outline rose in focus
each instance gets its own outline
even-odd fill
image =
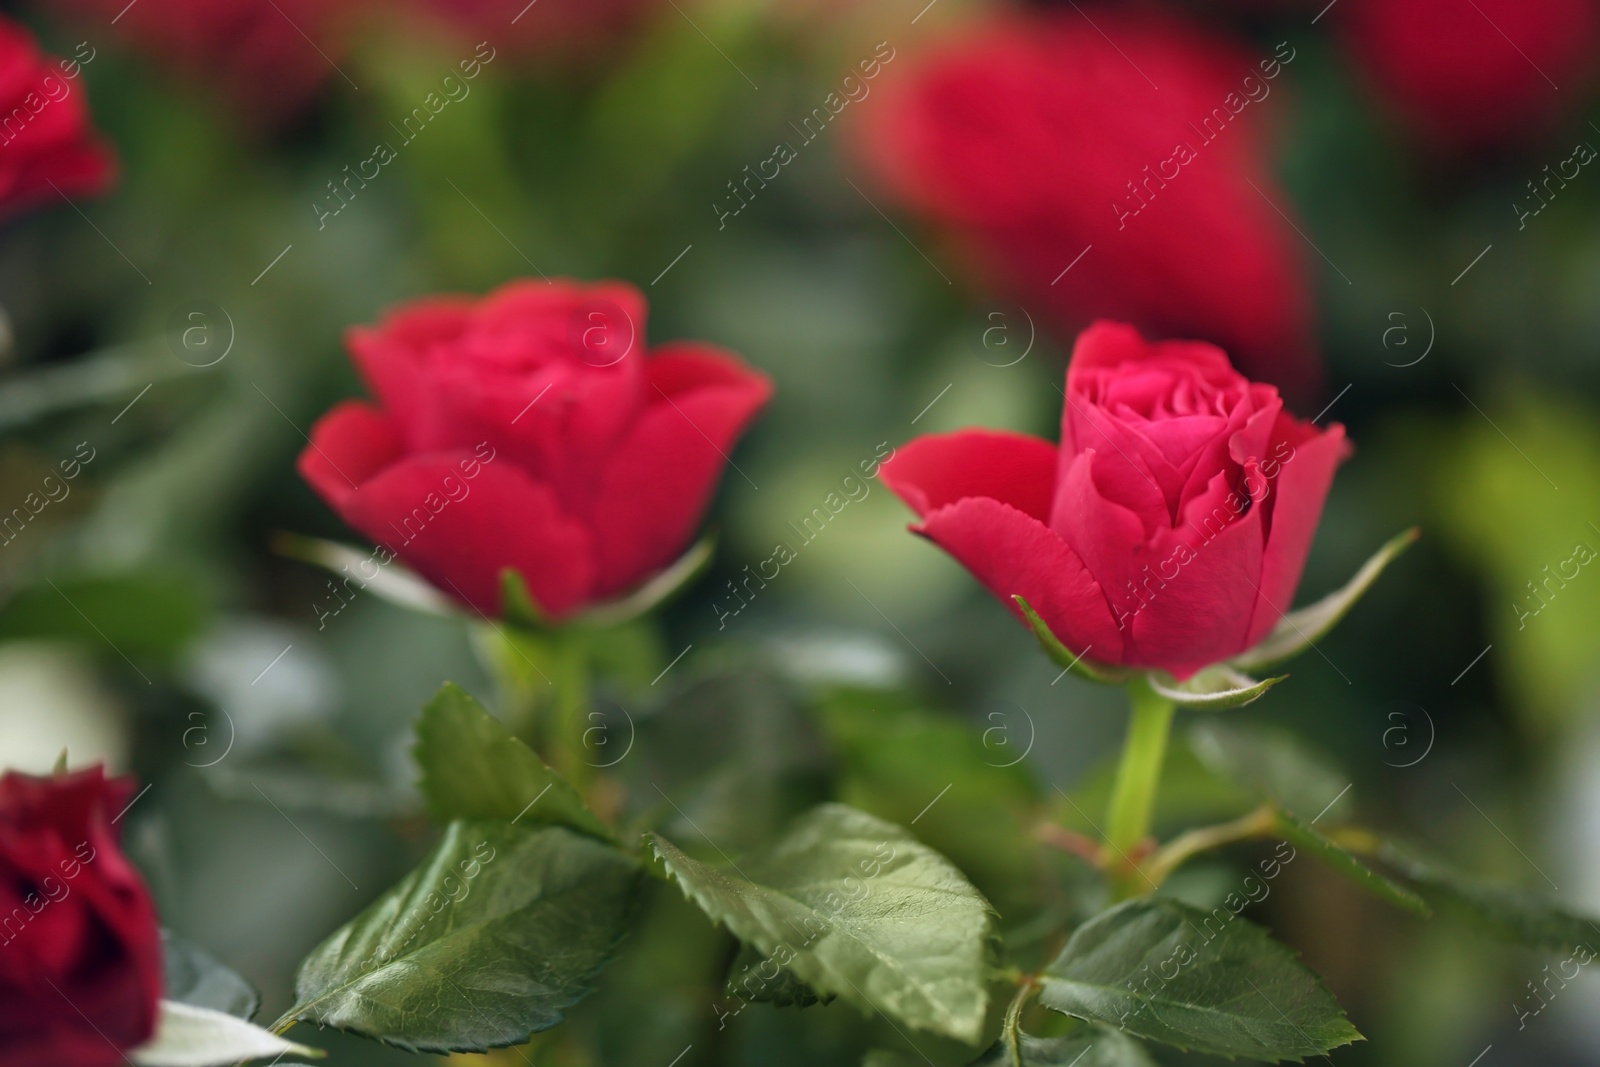
[[[770,382],[726,351],[695,341],[645,348],[645,298],[629,284],[521,281],[508,284],[481,300],[448,296],[420,300],[394,311],[375,327],[353,329],[346,340],[355,362],[379,403],[343,402],[317,422],[298,467],[313,489],[353,527],[383,545],[446,593],[491,616],[501,613],[502,570],[515,570],[543,613],[554,620],[629,591],[677,559],[692,539],[737,438],[771,394]]]
[[[1060,446],[1026,435],[976,429],[920,438],[900,449],[880,476],[922,519],[915,529],[951,554],[1017,613],[1012,596],[1022,595],[1067,648],[1091,662],[1166,670],[1180,680],[1256,645],[1291,605],[1335,469],[1350,451],[1342,425],[1321,430],[1288,415],[1276,388],[1243,378],[1216,347],[1200,342],[1146,342],[1129,326],[1101,321],[1079,336],[1068,367]]]
[[[1287,43],[1258,55],[1172,16],[1099,7],[1091,20],[1068,8],[1055,15],[1012,15],[970,26],[958,37],[913,60],[863,113],[855,146],[876,186],[945,233],[994,288],[1048,318],[1064,337],[1098,316],[1111,316],[1152,331],[1209,340],[1236,354],[1246,372],[1297,393],[1312,393],[1319,377],[1313,354],[1309,287],[1287,197],[1274,182],[1262,135],[1268,102],[1297,53]]]
[[[84,93],[79,78],[83,56],[74,59],[52,60],[42,55],[26,29],[0,16],[0,215],[65,197],[102,193],[114,178],[115,166],[110,150],[91,129]]]
[[[119,851],[113,820],[136,795],[131,780],[106,778],[99,768],[42,778],[10,771],[0,778],[0,1066],[35,1067],[42,1064],[105,1067],[125,1063],[124,1050],[141,1044],[154,1033],[162,980],[162,949],[155,911],[140,877]]]

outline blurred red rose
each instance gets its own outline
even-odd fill
[[[172,68],[182,77],[212,86],[235,111],[255,121],[276,122],[304,108],[330,78],[341,78],[334,64],[342,58],[349,29],[367,8],[364,2],[331,3],[314,0],[150,0],[56,0],[51,13],[64,9],[97,28],[115,20],[109,31],[162,66]]]
[[[1600,7],[1592,0],[1351,0],[1346,0],[1334,11],[1355,54],[1404,120],[1437,147],[1467,152],[1490,149],[1545,133],[1561,115],[1580,106],[1596,68],[1596,49],[1600,42]]]
[[[628,284],[519,280],[483,298],[441,297],[414,302],[390,314],[377,327],[352,329],[346,343],[381,406],[347,400],[318,420],[298,467],[311,486],[353,527],[386,546],[444,591],[492,616],[501,612],[500,573],[509,566],[519,572],[542,611],[555,618],[628,591],[679,557],[692,539],[736,439],[772,393],[769,381],[723,350],[697,342],[670,343],[645,353],[646,300]]]
[[[1290,607],[1335,468],[1349,452],[1343,427],[1319,430],[1287,415],[1276,389],[1236,374],[1223,351],[1202,342],[1147,343],[1129,326],[1101,322],[1079,336],[1068,369],[1061,447],[1026,435],[977,430],[920,438],[905,446],[882,468],[881,477],[923,520],[914,529],[947,550],[1016,613],[1012,595],[1022,595],[1072,652],[1101,663],[1165,669],[1180,679],[1255,645]]]
[[[77,60],[57,60],[42,55],[25,28],[0,16],[0,214],[7,214],[63,195],[92,195],[104,191],[114,178],[115,166],[111,151],[91,128]]]
[[[7,1067],[110,1067],[126,1062],[122,1051],[145,1042],[154,1032],[162,981],[162,948],[154,909],[138,873],[120,853],[112,821],[135,796],[129,779],[107,779],[99,766],[88,770],[42,778],[8,771],[0,780],[0,1065]]]
[[[950,235],[1000,291],[1048,317],[1064,336],[1098,315],[1126,319],[1156,331],[1203,338],[1226,346],[1252,375],[1303,393],[1316,383],[1308,286],[1285,195],[1270,177],[1260,138],[1262,105],[1296,54],[1289,46],[1256,57],[1192,25],[1147,12],[1092,7],[1031,17],[1013,16],[972,26],[879,82],[882,99],[864,104],[854,144],[878,186]]]

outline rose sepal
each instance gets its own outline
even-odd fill
[[[1257,699],[1288,675],[1257,680],[1225,663],[1214,664],[1201,670],[1184,682],[1179,682],[1165,671],[1119,667],[1091,661],[1067,648],[1021,595],[1012,596],[1045,652],[1055,663],[1077,676],[1099,683],[1120,685],[1141,676],[1158,695],[1180,706],[1196,710],[1221,710],[1245,705]]]
[[[658,608],[679,594],[708,569],[714,555],[716,539],[714,533],[707,533],[674,562],[622,597],[595,605],[558,621],[550,619],[530,594],[520,573],[510,567],[501,571],[502,620],[521,629],[545,631],[571,626],[601,629],[616,627],[635,620]]]
[[[1085,679],[1102,684],[1122,685],[1141,672],[1088,660],[1083,654],[1075,654],[1060,641],[1022,595],[1014,594],[1012,598],[1019,608],[1039,643],[1050,659],[1065,670]]]
[[[1288,674],[1257,680],[1222,662],[1204,668],[1180,684],[1164,671],[1150,671],[1145,679],[1156,694],[1183,707],[1199,711],[1224,710],[1243,706],[1258,699],[1274,686],[1286,678]]]
[[[1283,662],[1299,654],[1333,629],[1374,583],[1387,565],[1420,537],[1420,528],[1412,527],[1393,537],[1370,558],[1344,586],[1312,604],[1285,614],[1259,643],[1226,661],[1228,666],[1245,671],[1251,671]]]

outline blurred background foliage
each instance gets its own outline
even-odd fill
[[[428,840],[406,751],[410,722],[444,678],[494,701],[468,625],[363,598],[318,627],[326,575],[272,550],[279,531],[351,540],[292,470],[311,420],[358,387],[340,333],[399,301],[439,290],[482,291],[516,275],[620,277],[648,292],[651,341],[693,336],[729,346],[776,379],[778,398],[737,454],[714,511],[721,536],[715,569],[672,606],[604,697],[632,810],[679,841],[741,852],[813,802],[835,797],[902,824],[957,862],[992,899],[1017,958],[1043,957],[1065,924],[1097,906],[1081,867],[1032,843],[1037,822],[1095,816],[1123,719],[1120,695],[1060,677],[1027,637],[949,558],[903,532],[907,514],[875,481],[738,614],[720,620],[733,582],[881,444],[973,424],[1055,435],[1063,346],[941,260],[950,283],[920,254],[938,243],[853,189],[842,129],[823,135],[724,228],[712,204],[881,40],[907,55],[987,6],[974,0],[900,1],[685,0],[660,6],[580,62],[552,63],[503,47],[470,89],[319,230],[315,205],[473,45],[379,24],[353,44],[315,106],[269,125],[237,115],[223,96],[118,46],[109,24],[20,11],[56,55],[88,36],[101,51],[85,73],[96,125],[117,145],[123,176],[111,196],[10,222],[0,240],[0,292],[8,324],[0,398],[0,501],[7,510],[84,443],[94,452],[78,479],[0,552],[0,763],[43,771],[63,746],[154,783],[124,824],[167,923],[252,979],[276,1016],[303,953],[416,861]],[[1303,56],[1272,101],[1275,161],[1309,237],[1343,275],[1313,256],[1326,393],[1359,449],[1337,480],[1303,585],[1302,600],[1335,587],[1396,529],[1418,523],[1425,537],[1287,683],[1237,717],[1298,730],[1344,767],[1355,808],[1466,866],[1600,911],[1599,578],[1580,572],[1532,619],[1529,584],[1584,543],[1600,547],[1600,187],[1579,181],[1524,233],[1505,206],[1587,126],[1587,118],[1507,157],[1469,164],[1432,156],[1407,136],[1308,17],[1195,1],[1194,10],[1267,47],[1288,35]],[[1370,1042],[1334,1054],[1343,1064],[1464,1064],[1491,1042],[1498,1062],[1600,1063],[1599,991],[1587,975],[1523,1033],[1510,1006],[1545,961],[1444,922],[1397,915],[1310,863],[1293,866],[1257,914],[1324,976]],[[917,1057],[904,1035],[845,1006],[730,1011],[720,985],[736,947],[668,887],[653,886],[641,927],[571,1023],[483,1063],[850,1064],[874,1048]],[[1158,820],[1166,830],[1248,807],[1179,749]],[[1173,892],[1217,899],[1254,855],[1247,848],[1185,871]],[[325,1033],[334,1064],[400,1063],[414,1057]],[[933,1063],[964,1063],[963,1050],[917,1035],[914,1047]],[[1486,243],[1495,258],[1452,282]]]

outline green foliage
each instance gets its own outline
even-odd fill
[[[1600,942],[1600,926],[1591,918],[1571,912],[1542,894],[1483,881],[1426,858],[1406,846],[1386,841],[1381,851],[1382,858],[1416,885],[1422,896],[1440,912],[1460,917],[1505,939],[1537,948],[1566,952],[1580,946],[1592,947]]]
[[[610,831],[584,804],[577,791],[460,687],[447,683],[425,708],[417,725],[414,753],[423,771],[420,787],[433,814],[442,821],[461,818],[503,819],[532,824],[559,824],[610,841]]]
[[[1093,1025],[1061,1037],[1042,1038],[1018,1032],[1013,1042],[1007,1034],[972,1063],[971,1067],[1156,1067],[1155,1062],[1138,1042],[1109,1026]]]
[[[1296,847],[1304,849],[1372,893],[1394,905],[1423,916],[1431,914],[1427,903],[1413,891],[1374,871],[1353,854],[1311,826],[1286,813],[1278,812],[1275,818],[1274,831]]]
[[[1337,823],[1348,808],[1347,791],[1352,781],[1341,769],[1286,730],[1209,720],[1196,723],[1188,733],[1190,747],[1203,764],[1215,773],[1237,783],[1295,816],[1318,822],[1325,818]]]
[[[842,765],[836,793],[840,801],[903,826],[955,863],[1009,919],[1027,912],[1037,893],[1039,852],[1029,828],[1041,805],[1037,789],[1021,759],[1035,727],[1017,713],[982,732],[950,715],[929,712],[891,693],[836,689],[819,704],[818,714],[825,733]]]
[[[729,969],[726,991],[728,996],[752,1001],[765,1002],[781,1007],[807,1007],[820,1003],[825,1005],[836,999],[833,994],[821,995],[787,968],[778,967],[775,974],[765,955],[748,943],[742,943],[740,950]]]
[[[1439,442],[1437,479],[1432,479],[1447,538],[1486,585],[1485,620],[1508,691],[1518,695],[1513,707],[1542,731],[1556,727],[1581,709],[1578,700],[1590,691],[1596,677],[1594,634],[1600,630],[1600,585],[1587,565],[1571,567],[1565,579],[1559,572],[1579,544],[1600,551],[1600,534],[1592,524],[1600,519],[1593,502],[1600,499],[1600,438],[1593,411],[1553,396],[1515,390],[1496,404],[1478,396],[1488,416],[1467,408],[1458,427]]]
[[[197,1007],[207,1008],[248,1020],[253,1017],[261,1002],[260,994],[242,977],[196,946],[164,929],[162,933],[163,959],[163,995],[165,999]]]
[[[820,993],[835,994],[868,1011],[880,1012],[912,1026],[975,1044],[982,1030],[988,998],[985,986],[990,913],[987,902],[955,867],[899,827],[842,805],[826,804],[805,815],[768,851],[723,868],[694,860],[658,834],[651,837],[654,851],[683,890],[706,914],[765,955],[770,968],[785,968]]]
[[[1388,564],[1418,539],[1421,530],[1411,528],[1390,539],[1372,556],[1344,586],[1314,603],[1283,615],[1265,637],[1257,645],[1230,661],[1235,666],[1249,670],[1281,663],[1300,654],[1333,629],[1376,581]]]
[[[1209,711],[1226,710],[1251,704],[1288,676],[1282,675],[1259,681],[1225,664],[1214,664],[1201,670],[1182,683],[1177,683],[1163,672],[1149,672],[1148,683],[1159,696],[1192,710]]]
[[[296,982],[297,1003],[287,1017],[353,1031],[413,1051],[475,1051],[517,1044],[563,1020],[565,1010],[585,996],[625,932],[640,873],[637,862],[613,848],[560,827],[523,827],[496,820],[452,821],[437,847],[417,868],[314,950],[302,964]]]
[[[208,609],[200,589],[191,581],[170,573],[141,572],[102,577],[63,578],[20,588],[0,606],[0,640],[41,639],[72,641],[120,662],[120,656],[172,657],[185,647],[207,622]]]
[[[1040,1002],[1051,1009],[1185,1049],[1275,1062],[1319,1055],[1360,1037],[1316,975],[1302,965],[1291,950],[1272,940],[1266,930],[1222,908],[1210,913],[1171,900],[1139,899],[1120,904],[1079,928],[1041,977]]]

